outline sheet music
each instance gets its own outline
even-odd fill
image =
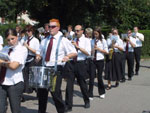
[[[10,58],[8,54],[1,52],[0,53],[0,59],[10,61]]]

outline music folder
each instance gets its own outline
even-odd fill
[[[8,54],[6,53],[0,52],[0,59],[10,61],[10,58]]]

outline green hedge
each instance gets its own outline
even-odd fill
[[[14,30],[17,24],[16,23],[12,23],[10,24],[0,24],[0,35],[4,38],[6,37],[4,37],[5,35],[5,31],[9,28],[14,28]],[[22,28],[26,25],[22,24],[22,26],[21,24]],[[6,43],[4,39],[4,44]]]
[[[140,30],[139,32],[143,34],[144,36],[144,40],[142,50],[142,56],[150,56],[150,30]]]

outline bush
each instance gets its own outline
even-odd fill
[[[139,32],[143,34],[144,36],[144,40],[142,50],[142,56],[150,56],[150,30],[140,30]]]
[[[3,38],[4,39],[5,39],[5,31],[9,28],[14,28],[14,30],[17,24],[16,23],[12,23],[10,24],[0,24],[0,34]],[[22,28],[26,25],[23,24],[19,26],[22,26]],[[6,43],[5,40],[4,41],[4,45]]]

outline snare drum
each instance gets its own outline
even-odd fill
[[[29,86],[35,88],[47,88],[47,89],[51,87],[52,87],[51,84],[51,82],[53,79],[55,72],[53,68],[46,67],[40,66],[33,66],[29,68]]]

